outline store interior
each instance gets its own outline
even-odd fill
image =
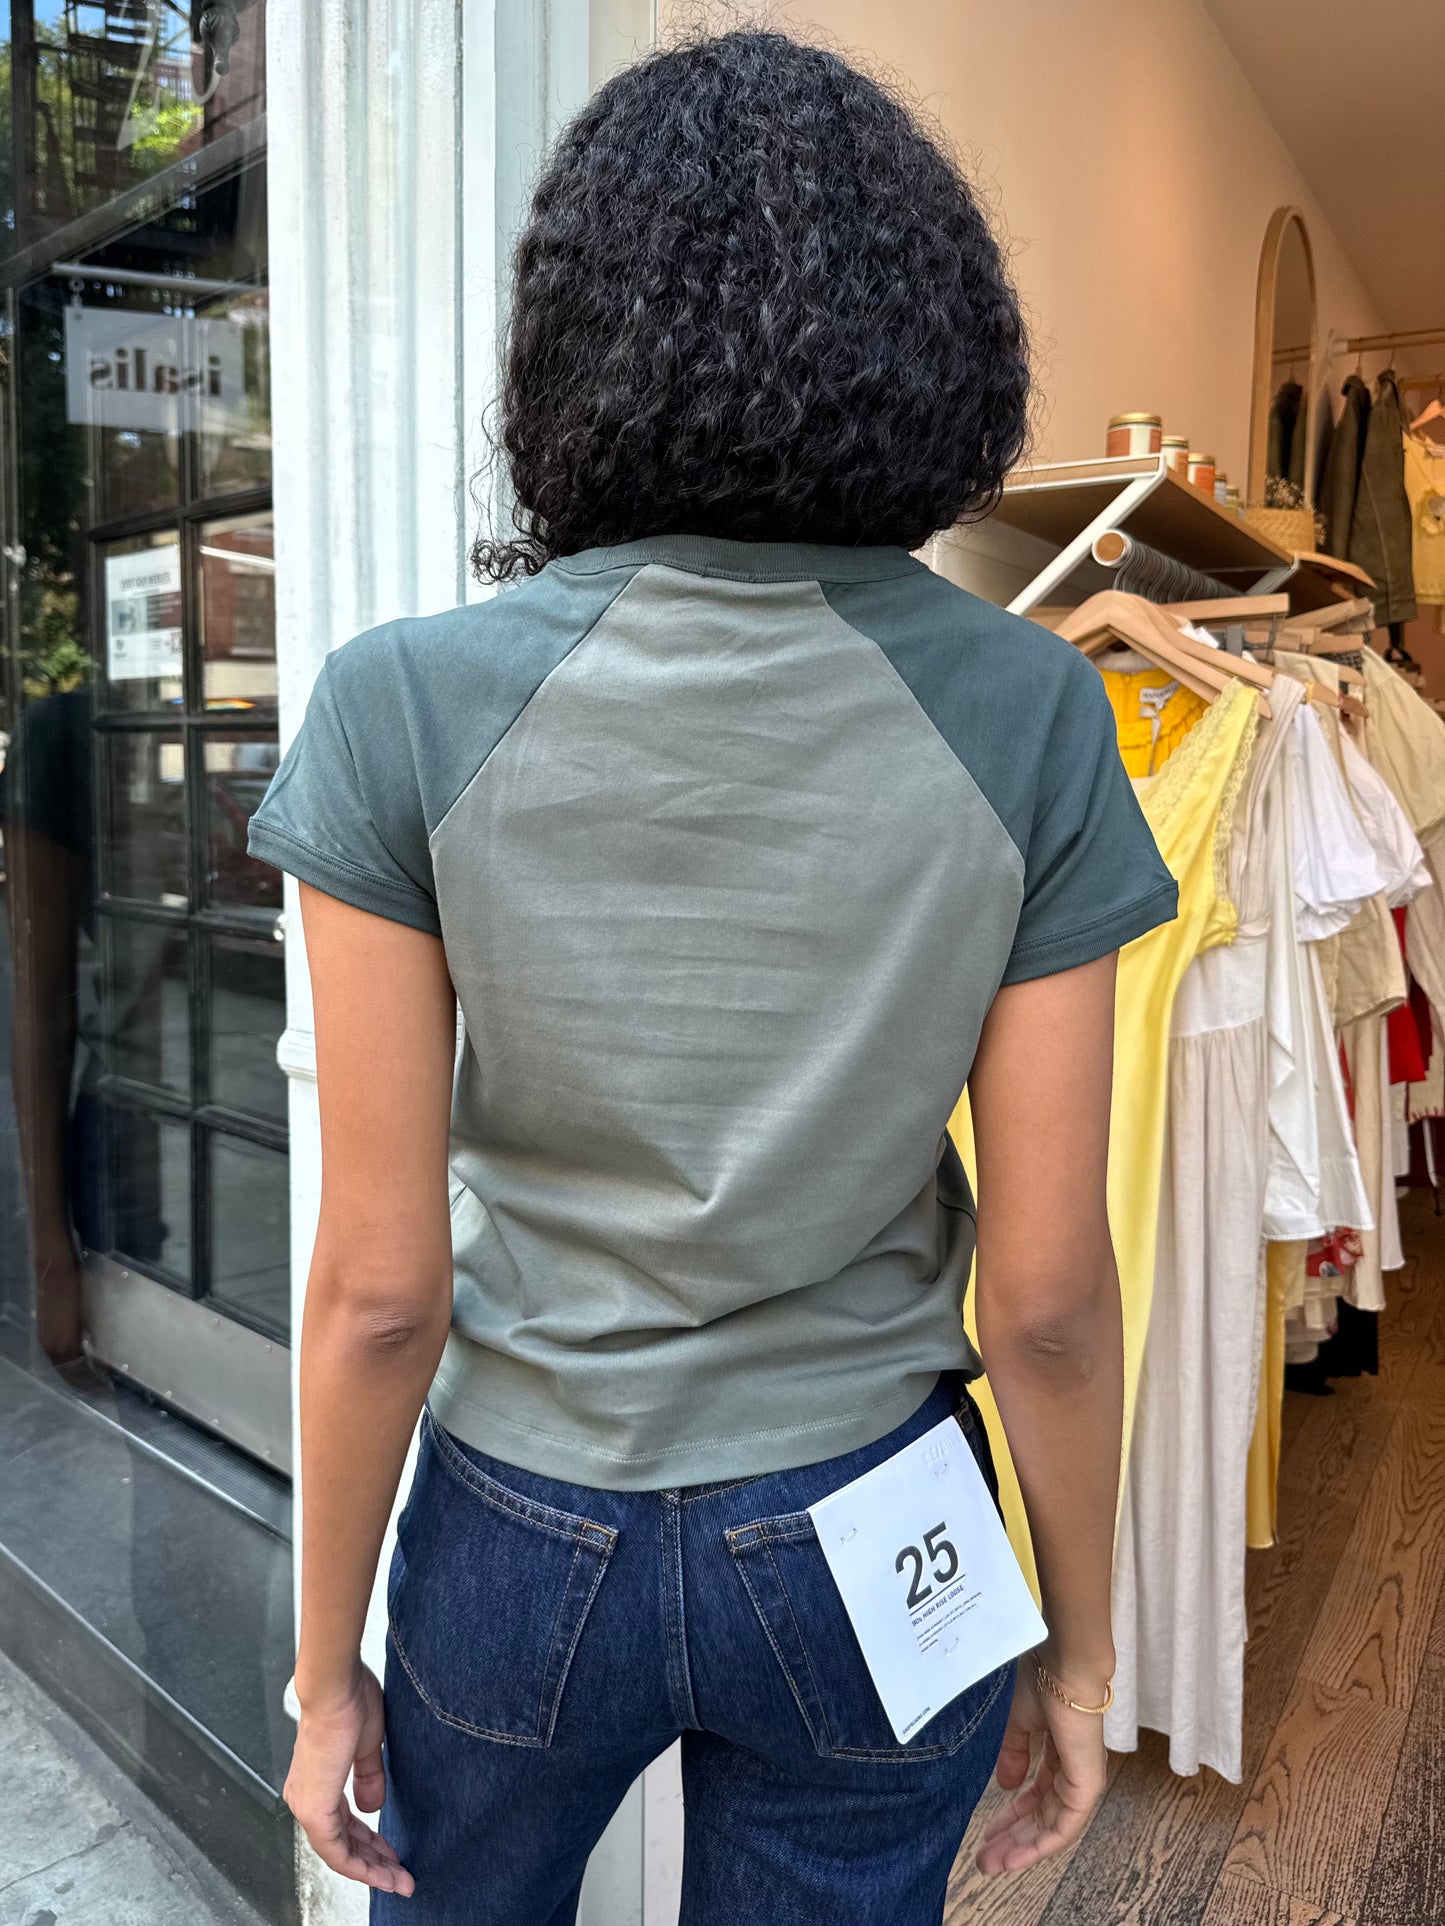
[[[1445,737],[1445,258],[1437,232],[1443,27],[1437,0],[1045,0],[1013,9],[937,0],[776,0],[766,17],[897,81],[962,158],[1004,239],[1025,306],[1037,379],[1030,453],[990,518],[935,539],[923,559],[967,589],[1056,630],[1096,664],[1114,706],[1121,753],[1181,890],[1183,915],[1122,958],[1110,1203],[1126,1307],[1129,1434],[1114,1579],[1117,1674],[1109,1793],[1075,1849],[1006,1880],[971,1870],[991,1792],[957,1861],[946,1926],[1417,1926],[1445,1916]],[[16,1231],[0,1251],[0,1646],[268,1920],[356,1921],[365,1904],[296,1856],[280,1792],[293,1730],[282,1699],[294,1652],[289,1321],[301,1288],[317,1167],[305,1072],[288,1058],[281,878],[245,855],[245,824],[279,752],[279,689],[308,685],[323,648],[277,665],[268,290],[297,166],[301,56],[273,77],[292,105],[266,122],[265,4],[249,0],[223,85],[174,8],[149,83],[168,116],[124,143],[151,8],[13,5],[11,74],[34,68],[33,99],[15,91],[13,222],[1,251],[11,342],[0,357],[6,629],[5,951],[11,1086],[0,1179]],[[347,155],[372,140],[366,299],[300,298],[294,249],[279,316],[322,315],[336,390],[291,390],[277,421],[294,496],[328,393],[353,406],[345,369],[456,367],[453,345],[412,353],[457,307],[374,265],[415,223],[388,199],[400,149],[328,69]],[[179,281],[240,386],[210,414],[68,411],[65,355],[179,328]],[[676,1926],[681,1827],[676,1759],[652,1766],[593,1862],[582,1926]],[[451,572],[415,565],[385,463],[356,460],[358,517],[379,558],[359,588],[318,573],[335,639],[452,586],[474,528],[437,525]],[[46,1201],[84,1278],[94,1372],[57,1371],[33,1327]],[[637,40],[593,0],[589,63],[559,106],[544,77],[512,93],[556,117]],[[40,1171],[31,1143],[44,1115],[105,1116],[89,1166]],[[45,869],[25,839],[84,790],[78,841]],[[144,628],[108,611],[160,571],[172,611]],[[984,1383],[1013,1544],[1031,1571],[1027,1524]],[[739,23],[698,0],[659,0],[659,33]],[[37,1051],[45,1014],[79,997],[74,1060]],[[494,156],[517,195],[544,142],[531,132]],[[36,943],[47,930],[76,982],[47,1001]],[[365,411],[391,457],[414,426],[391,401]],[[393,77],[418,61],[406,10],[393,10]],[[430,416],[412,469],[443,474]],[[438,231],[468,236],[460,188]],[[969,1157],[967,1101],[952,1126]]]
[[[937,539],[928,559],[955,581],[1071,639],[1103,674],[1126,766],[1181,889],[1180,921],[1121,957],[1110,1205],[1126,1312],[1126,1467],[1114,1572],[1116,1681],[1109,1793],[1079,1847],[1008,1882],[978,1876],[970,1856],[1000,1797],[987,1797],[954,1875],[950,1926],[1112,1926],[1112,1922],[1367,1926],[1445,1917],[1437,1767],[1445,1699],[1445,1228],[1439,1188],[1445,1036],[1445,265],[1405,211],[1439,154],[1424,51],[1441,32],[1423,7],[1386,4],[1364,37],[1355,7],[1169,3],[1027,10],[1027,19],[929,8],[926,36],[848,5],[829,9],[825,27],[894,67],[967,154],[1005,227],[1034,338],[1039,389],[1033,450],[989,520]],[[997,1415],[985,1396],[1015,1547],[1029,1569],[1028,1533]],[[966,1100],[953,1129],[968,1157]]]

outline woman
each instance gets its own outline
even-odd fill
[[[517,534],[476,549],[481,575],[520,583],[483,604],[374,631],[333,654],[253,830],[252,849],[300,877],[315,1007],[325,1180],[300,1353],[304,1508],[299,1734],[286,1796],[323,1860],[373,1888],[373,1920],[570,1922],[587,1854],[638,1771],[680,1736],[686,1801],[684,1921],[938,1922],[955,1849],[991,1770],[1018,1792],[980,1852],[985,1870],[1021,1868],[1076,1837],[1104,1786],[1110,1551],[1120,1450],[1121,1316],[1104,1204],[1115,949],[1172,914],[1173,891],[1121,770],[1101,683],[1070,647],[948,585],[908,552],[992,501],[1022,445],[1028,384],[1023,329],[998,248],[958,170],[894,99],[829,53],[746,32],[655,55],[606,84],[559,141],[518,248],[503,417]],[[901,1744],[883,1712],[806,1510],[955,1413],[981,1466],[988,1449],[963,1383],[980,1370],[959,1317],[974,1246],[974,1204],[944,1126],[967,1079],[978,1138],[978,1329],[1029,1507],[1050,1638],[1035,1656],[984,1676]],[[393,1560],[385,1695],[357,1652],[382,1536],[424,1399],[421,1454]]]

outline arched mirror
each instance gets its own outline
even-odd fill
[[[1313,504],[1313,384],[1316,332],[1316,295],[1312,254],[1303,216],[1297,207],[1281,207],[1271,216],[1262,248],[1257,285],[1248,496],[1249,502],[1283,508]]]

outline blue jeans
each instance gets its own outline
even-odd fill
[[[416,1879],[414,1898],[372,1893],[372,1926],[571,1926],[587,1855],[640,1770],[680,1736],[686,1814],[681,1926],[939,1926],[956,1849],[995,1763],[1010,1706],[1013,1665],[991,1674],[951,1703],[904,1747],[895,1741],[804,1508],[869,1469],[954,1411],[992,1483],[984,1428],[961,1385],[946,1378],[908,1422],[872,1446],[805,1468],[718,1484],[638,1493],[580,1488],[506,1466],[459,1442],[428,1417],[389,1579],[390,1632],[385,1683],[388,1795],[380,1826]]]

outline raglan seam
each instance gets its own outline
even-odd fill
[[[834,605],[823,590],[821,582],[814,578],[827,608],[849,631],[879,656],[893,678],[972,786],[1000,829],[1017,862],[1020,886],[1026,881],[1026,859],[1016,840],[999,814],[992,800],[956,748],[948,739],[915,691],[878,640],[858,628]]]
[[[510,721],[460,787],[427,834],[429,854],[434,848],[435,842],[452,814],[527,712],[540,693],[615,606],[648,564],[617,564],[633,571],[583,629],[579,631],[562,654],[532,690]]]
[[[367,803],[367,813],[378,836],[390,856],[405,870],[385,837],[362,787],[359,767],[348,729],[339,692],[331,678],[331,664],[336,651],[330,651],[323,659],[319,680],[324,678],[332,690],[331,706],[359,792]],[[406,884],[397,884],[394,879],[385,879],[363,865],[351,865],[345,857],[336,859],[343,864],[354,868],[357,874],[379,882],[385,887],[415,896],[437,909],[433,876],[430,890],[408,874]],[[430,842],[427,838],[427,855],[430,863]],[[418,806],[421,807],[420,786],[418,781]],[[413,774],[415,778],[415,751],[413,746]],[[394,624],[399,628],[403,626],[404,618]],[[293,843],[298,848],[310,848],[305,845]],[[408,729],[407,733],[409,744],[412,736]],[[424,809],[421,817],[425,826]]]

